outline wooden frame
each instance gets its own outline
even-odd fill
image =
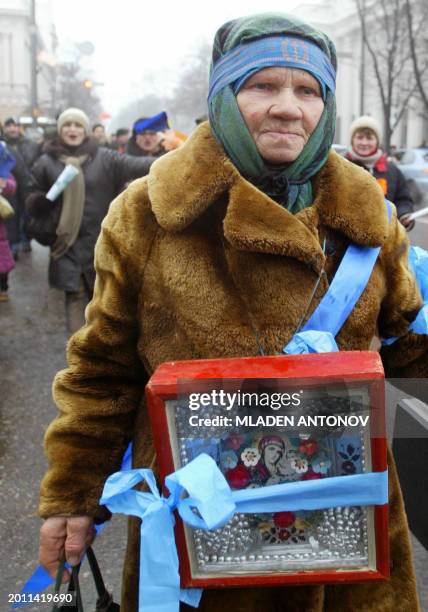
[[[152,426],[160,479],[164,483],[165,476],[177,470],[169,438],[166,402],[177,398],[186,386],[186,381],[192,381],[189,391],[203,391],[214,380],[255,379],[285,379],[289,389],[294,381],[309,388],[326,384],[330,385],[347,383],[368,388],[371,406],[379,408],[371,412],[371,426],[377,433],[370,440],[372,470],[380,472],[387,469],[384,412],[384,372],[378,353],[368,351],[289,356],[254,357],[233,359],[200,360],[164,363],[155,371],[146,388],[147,403]],[[386,579],[389,575],[388,525],[388,505],[374,506],[374,518],[376,561],[374,568],[354,569],[325,569],[290,571],[259,574],[195,577],[192,573],[183,523],[177,513],[175,532],[179,554],[181,583],[182,587],[200,587],[209,588],[264,585],[356,582]],[[164,494],[168,493],[164,487]]]

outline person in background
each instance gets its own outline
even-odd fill
[[[148,156],[159,157],[167,151],[162,144],[162,132],[169,130],[169,126],[166,114],[164,112],[152,117],[141,117],[133,123],[132,136],[128,141],[126,147],[126,153],[133,156]]]
[[[363,292],[336,337],[340,351],[367,351],[378,332],[383,338],[399,337],[396,342],[381,349],[386,376],[428,376],[428,335],[412,333],[407,327],[422,307],[421,297],[408,263],[408,239],[392,204],[390,213],[374,177],[331,150],[336,124],[335,84],[336,62],[335,46],[325,34],[293,16],[267,12],[230,21],[220,28],[214,40],[209,89],[209,121],[198,126],[182,146],[155,161],[147,178],[134,182],[110,207],[96,247],[97,280],[93,300],[87,308],[87,323],[68,344],[68,368],[57,374],[53,393],[60,412],[48,429],[44,442],[50,466],[41,486],[40,515],[46,519],[41,531],[40,562],[54,577],[63,549],[70,564],[77,565],[94,534],[94,522],[106,512],[98,503],[106,478],[119,469],[128,442],[133,441],[133,468],[145,468],[156,463],[144,393],[145,383],[160,364],[170,361],[280,354],[325,296],[349,245],[382,249]],[[389,531],[391,578],[383,581],[363,580],[359,583],[276,585],[269,588],[209,588],[203,594],[199,612],[393,612],[415,612],[419,609],[408,527],[393,457],[389,452]],[[140,520],[130,517],[128,546],[123,577],[121,612],[137,612],[140,550]]]
[[[9,300],[8,291],[8,276],[10,271],[14,268],[15,264],[12,252],[9,243],[5,219],[4,215],[10,211],[4,211],[4,203],[0,201],[0,302],[5,302]],[[7,148],[6,144],[0,141],[0,197],[5,198],[8,200],[15,195],[16,189],[16,182],[10,171],[15,163],[14,158]],[[6,207],[8,207],[8,202],[6,202]]]
[[[351,147],[346,155],[347,159],[369,171],[376,179],[386,198],[395,204],[399,220],[409,232],[414,226],[415,222],[408,219],[408,215],[413,212],[413,202],[404,177],[401,171],[387,156],[380,147],[382,137],[380,125],[376,119],[370,116],[361,116],[350,125],[350,137]]]
[[[56,230],[52,242],[49,267],[49,284],[65,292],[67,328],[71,334],[84,325],[84,310],[93,293],[95,279],[94,260],[94,249],[101,225],[111,202],[121,190],[124,182],[146,175],[154,158],[142,157],[138,159],[99,146],[98,140],[89,137],[89,119],[81,109],[69,108],[60,115],[57,122],[57,137],[45,146],[45,152],[34,165],[32,172],[31,194],[27,200],[27,212],[36,219],[50,215],[55,216]],[[75,165],[79,172],[54,204],[45,197],[47,193],[67,164]]]
[[[6,223],[10,242],[15,261],[19,256],[19,252],[31,252],[31,247],[30,240],[26,232],[25,225],[25,202],[28,192],[29,177],[31,168],[40,155],[41,151],[39,144],[23,135],[17,119],[10,117],[5,121],[4,128],[4,139],[16,160],[16,165],[12,172],[17,184],[16,192],[11,196],[10,201],[15,211],[14,217],[7,220]]]
[[[114,140],[111,144],[111,148],[117,151],[122,154],[126,152],[126,146],[129,139],[130,131],[128,128],[119,128],[114,135],[115,136]]]
[[[40,148],[37,142],[26,137],[22,133],[18,119],[10,116],[4,123],[4,139],[8,146],[13,151],[18,150],[24,161],[29,171],[40,154]]]
[[[102,124],[98,123],[93,125],[92,130],[92,136],[97,140],[99,145],[102,146],[107,146],[107,137],[106,135],[105,128]]]

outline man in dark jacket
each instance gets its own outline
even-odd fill
[[[394,203],[397,209],[397,215],[400,221],[408,231],[414,227],[414,221],[408,221],[408,215],[413,212],[413,202],[406,183],[405,177],[396,165],[390,161],[380,147],[381,131],[379,123],[372,116],[361,116],[351,124],[350,132],[351,148],[346,155],[347,159],[369,171],[377,180],[387,199]]]
[[[134,122],[131,137],[128,141],[126,147],[126,154],[134,156],[146,156],[148,155],[158,157],[164,154],[166,150],[163,146],[161,133],[169,129],[166,113],[162,112],[152,117],[141,117]]]
[[[110,148],[117,151],[122,154],[126,153],[126,149],[129,138],[130,130],[127,128],[119,128],[114,135],[114,141],[110,144]]]
[[[30,139],[25,137],[21,132],[18,120],[10,116],[4,123],[4,137],[7,144],[12,150],[17,149],[23,158],[28,168],[30,170],[40,153],[40,149],[38,144]]]
[[[14,227],[7,228],[12,241],[11,244],[15,259],[18,257],[18,252],[22,251],[26,252],[31,251],[30,241],[25,230],[25,200],[28,194],[29,173],[32,166],[40,154],[40,148],[38,144],[30,139],[26,138],[21,131],[18,120],[13,117],[9,117],[4,124],[4,138],[9,148],[17,159],[17,164],[13,173],[17,182],[17,191],[14,197],[15,218],[8,223]]]
[[[95,139],[89,138],[89,120],[85,113],[79,109],[69,108],[61,114],[57,121],[58,137],[46,146],[45,153],[36,162],[32,170],[31,194],[27,200],[27,212],[36,220],[44,219],[49,227],[53,226],[52,239],[47,241],[51,249],[49,272],[49,282],[51,286],[65,291],[67,324],[68,331],[73,333],[84,324],[84,310],[92,295],[95,281],[94,258],[94,247],[104,218],[111,202],[119,193],[126,182],[147,174],[154,157],[133,158],[99,146]],[[66,165],[74,165],[78,170],[78,174],[66,187],[59,197],[52,202],[45,196],[56,181]]]

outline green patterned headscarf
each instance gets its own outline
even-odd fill
[[[300,66],[315,75],[323,86],[324,110],[317,126],[309,138],[298,158],[293,162],[282,165],[271,165],[263,160],[247,127],[237,104],[234,83],[228,82],[219,85],[213,82],[215,78],[214,69],[225,57],[227,53],[241,45],[235,54],[238,62],[245,57],[245,43],[270,37],[294,37],[308,42],[319,51],[334,74],[336,67],[336,55],[334,45],[326,35],[307,24],[293,17],[275,13],[266,13],[243,18],[228,22],[219,29],[215,37],[210,77],[209,118],[214,134],[240,173],[268,195],[283,204],[294,214],[312,203],[312,192],[311,179],[326,162],[334,137],[336,114],[334,87],[329,86],[317,73],[309,68]],[[257,70],[249,63],[248,74],[253,74],[259,69],[278,64],[267,57]]]

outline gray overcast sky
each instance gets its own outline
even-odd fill
[[[74,0],[72,5],[64,0],[53,0],[54,19],[60,41],[73,40],[79,42],[90,39],[95,46],[95,52],[90,61],[97,80],[105,84],[97,90],[103,101],[105,110],[113,114],[140,93],[143,78],[152,76],[155,88],[167,88],[174,84],[175,76],[193,50],[204,40],[212,41],[215,31],[226,21],[240,16],[267,11],[287,12],[303,2],[296,0],[212,0],[208,2],[201,0],[122,0],[110,3],[103,0]]]

